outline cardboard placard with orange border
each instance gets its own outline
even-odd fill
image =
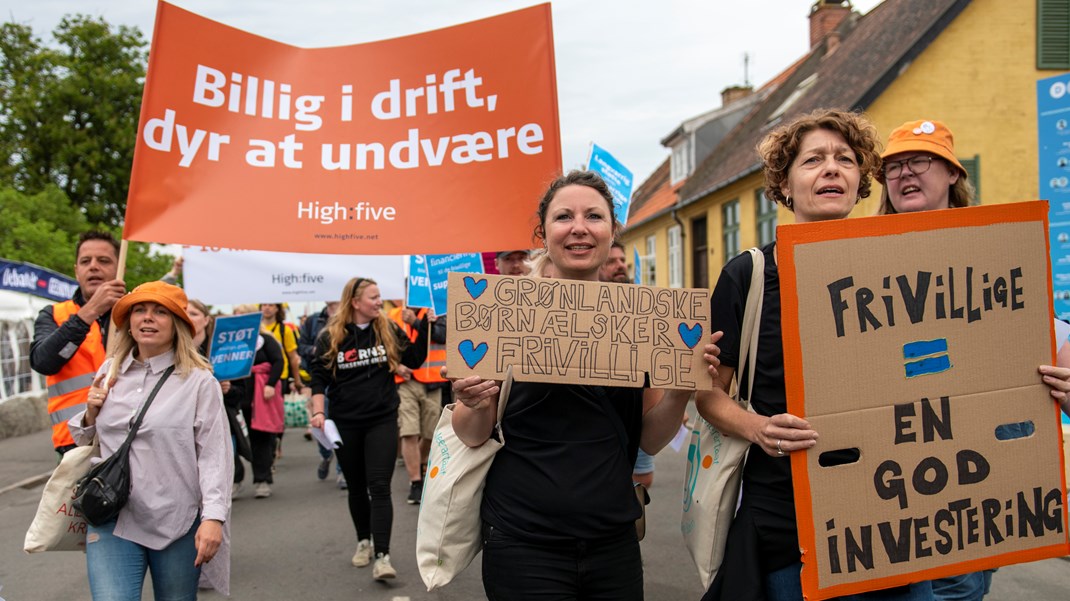
[[[296,48],[229,27],[159,1],[137,137],[124,232],[124,239],[240,249],[335,254],[436,254],[529,246],[536,203],[546,183],[560,171],[561,161],[550,6],[546,4],[431,32],[364,44],[327,48]],[[251,209],[260,217],[257,228],[242,227]]]
[[[503,380],[510,365],[515,381],[586,384],[639,388],[648,381],[651,388],[694,390],[712,390],[713,383],[702,352],[710,333],[710,294],[706,289],[675,289],[617,283],[450,272],[448,278],[447,368],[451,377],[480,376],[485,379]]]
[[[785,367],[789,412],[806,418],[819,435],[817,447],[791,456],[805,598],[824,599],[1069,553],[1059,412],[1038,372],[1038,366],[1055,364],[1046,202],[1031,202],[784,226],[778,228],[778,259],[781,284]]]

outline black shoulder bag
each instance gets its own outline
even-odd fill
[[[75,487],[73,504],[74,508],[81,512],[90,524],[98,527],[116,518],[120,510],[127,502],[130,490],[129,455],[130,447],[148,408],[174,369],[173,364],[164,372],[141,409],[124,442],[112,455],[91,468]]]

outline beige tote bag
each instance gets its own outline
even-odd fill
[[[35,517],[26,534],[24,542],[24,551],[31,553],[47,551],[84,551],[86,543],[86,530],[88,525],[85,519],[72,505],[73,492],[77,483],[90,469],[90,459],[99,456],[98,438],[94,437],[93,444],[74,448],[65,453],[60,463],[55,469],[46,484]]]
[[[688,451],[687,471],[685,481],[681,527],[686,545],[695,563],[704,587],[708,588],[716,575],[723,558],[728,532],[737,508],[740,491],[742,469],[750,444],[749,440],[725,436],[700,416],[696,421]],[[740,398],[739,379],[746,365],[750,365],[748,393],[753,389],[756,356],[764,286],[764,255],[759,248],[750,248],[753,268],[740,337],[740,364],[736,372],[733,399],[746,409],[752,411],[749,402]]]
[[[497,419],[494,431],[498,439],[493,436],[479,447],[468,447],[457,436],[452,427],[453,403],[444,408],[433,436],[417,526],[417,561],[421,577],[429,591],[447,584],[470,564],[482,547],[480,509],[485,480],[495,455],[504,445],[501,424],[513,380],[511,367],[509,367],[499,395]]]

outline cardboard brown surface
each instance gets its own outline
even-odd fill
[[[792,455],[805,595],[820,599],[1068,553],[1061,438],[1058,411],[1037,371],[1038,365],[1055,363],[1045,203],[1024,203],[780,227],[778,235],[789,412],[806,417],[821,437],[814,450]],[[996,427],[1025,422],[1036,428],[1030,436],[997,441]],[[822,467],[821,454],[842,449],[858,449],[857,462]]]
[[[494,275],[449,273],[447,366],[450,377],[480,376],[485,379],[503,379],[507,365],[512,365],[515,380],[634,387],[643,386],[647,373],[652,388],[711,389],[713,385],[701,352],[709,337],[710,291],[698,289],[671,289],[637,285]]]

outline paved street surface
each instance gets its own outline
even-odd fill
[[[356,543],[345,501],[345,493],[334,486],[334,469],[328,481],[316,480],[315,469],[319,458],[312,443],[305,441],[300,430],[286,432],[283,460],[279,461],[273,497],[254,500],[248,470],[245,489],[234,504],[232,516],[232,599],[243,601],[343,600],[396,601],[438,600],[457,601],[483,598],[479,559],[450,586],[428,594],[416,570],[414,553],[417,507],[405,504],[408,484],[403,467],[398,467],[393,481],[395,514],[391,556],[400,577],[387,585],[371,580],[371,567],[357,569],[349,564]],[[55,464],[47,431],[0,442],[0,598],[9,601],[74,601],[89,600],[84,555],[80,553],[51,553],[28,555],[21,551],[24,536],[39,501],[43,479],[19,488],[10,486],[49,471]],[[680,499],[686,456],[667,448],[657,459],[656,481],[652,491],[647,539],[642,543],[645,569],[646,597],[649,601],[697,600],[703,593],[679,533]],[[990,601],[1065,600],[1070,594],[1070,560],[1055,559],[1003,568],[996,574]],[[225,598],[211,591],[200,595],[202,600],[217,601]],[[147,585],[144,599],[153,598]]]

